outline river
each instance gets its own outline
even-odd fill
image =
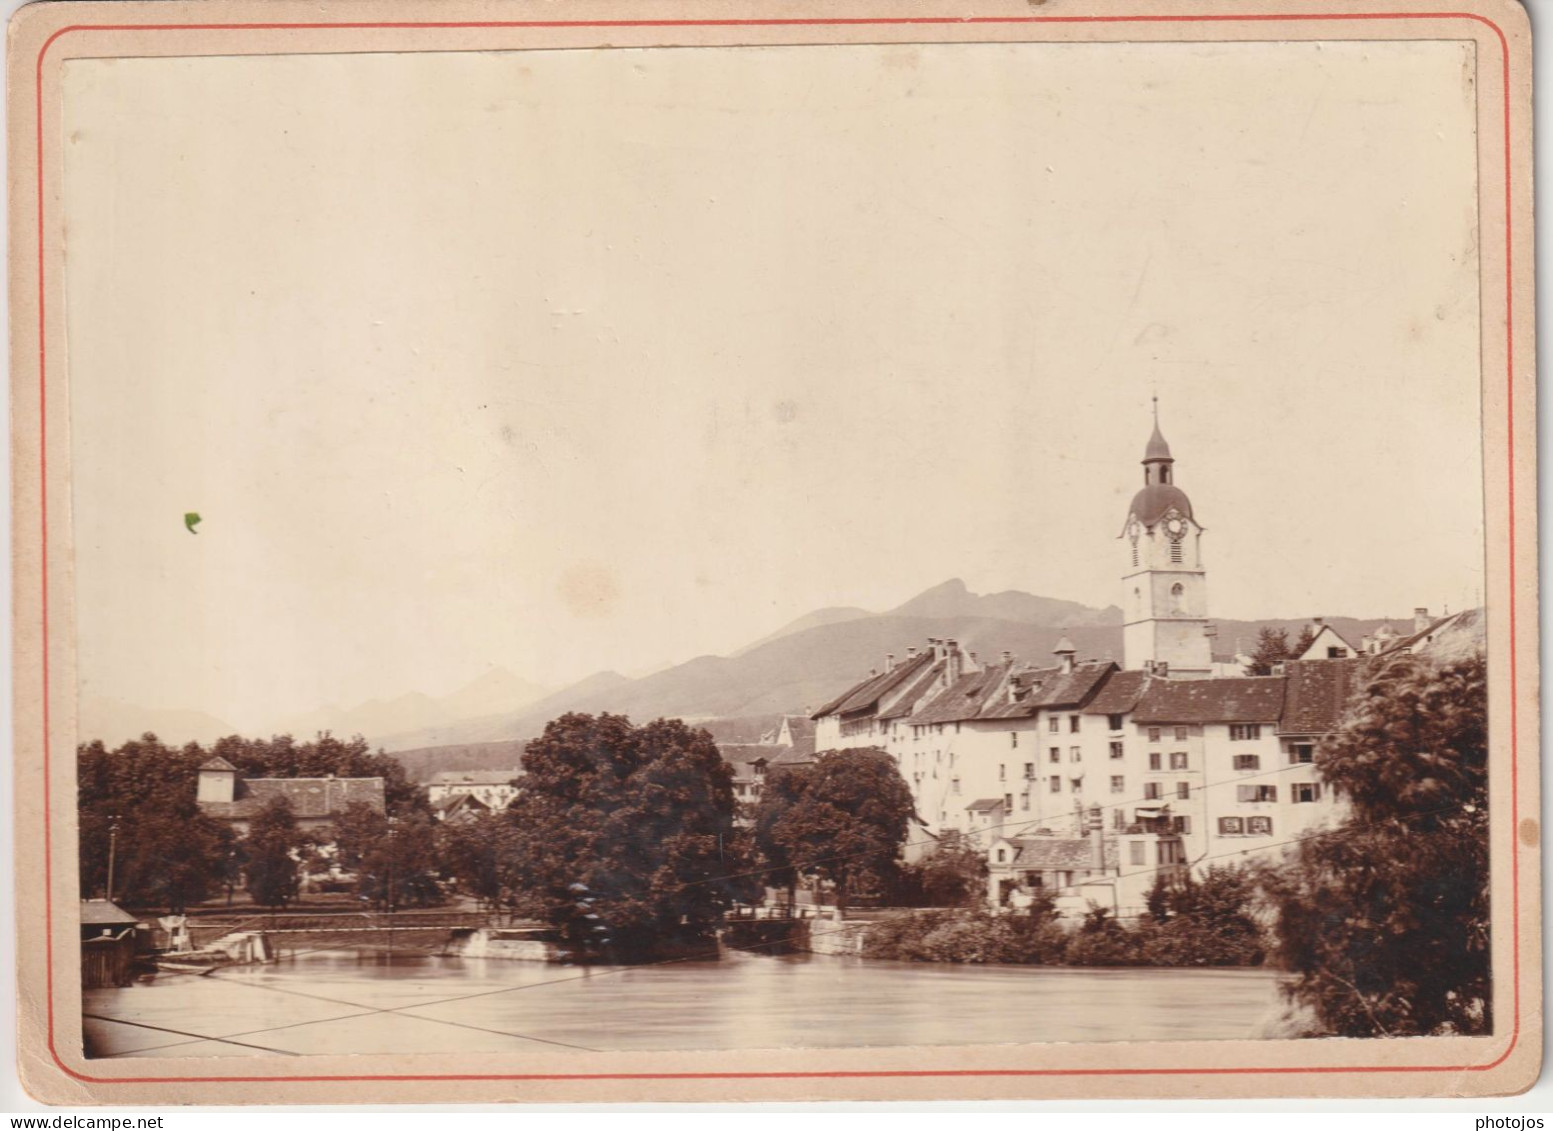
[[[166,974],[120,989],[86,991],[83,1012],[88,1055],[141,1057],[494,1052],[523,1050],[627,1051],[1247,1038],[1278,1011],[1277,974],[1261,970],[1096,969],[912,964],[826,956],[771,957],[734,951],[721,960],[629,967],[578,968],[501,960],[331,952],[302,954],[271,965],[228,968],[208,976]]]

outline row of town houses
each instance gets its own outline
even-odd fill
[[[920,826],[912,848],[918,853],[956,832],[987,852],[990,902],[1016,905],[1035,888],[1052,889],[1082,906],[1094,902],[1125,914],[1137,913],[1157,875],[1281,852],[1301,835],[1333,822],[1343,805],[1316,773],[1315,750],[1321,739],[1336,730],[1367,667],[1388,656],[1421,651],[1444,655],[1483,647],[1482,610],[1435,618],[1417,608],[1411,633],[1384,626],[1355,645],[1319,620],[1303,653],[1264,676],[1248,676],[1249,657],[1213,654],[1200,526],[1188,497],[1174,481],[1173,459],[1156,421],[1143,463],[1145,483],[1132,500],[1122,532],[1124,662],[1081,658],[1065,636],[1054,649],[1055,660],[1039,666],[1005,654],[985,661],[953,639],[934,639],[894,657],[813,713],[816,750],[874,747],[888,752],[911,789]]]
[[[1484,647],[1484,616],[1478,609],[1436,619],[1417,608],[1411,633],[1384,626],[1355,645],[1318,620],[1302,653],[1265,676],[1248,676],[1249,657],[1213,654],[1200,526],[1188,497],[1174,481],[1174,462],[1157,422],[1143,461],[1144,485],[1133,498],[1122,533],[1123,662],[1081,658],[1065,636],[1054,649],[1054,661],[1039,665],[1008,654],[986,662],[953,639],[934,639],[894,657],[808,716],[786,716],[756,743],[720,745],[746,820],[771,773],[830,751],[869,747],[886,751],[911,789],[918,822],[906,856],[917,857],[956,833],[987,853],[989,902],[1016,906],[1037,888],[1054,891],[1078,910],[1094,902],[1123,914],[1137,913],[1157,875],[1277,852],[1338,816],[1342,804],[1316,773],[1315,747],[1337,728],[1367,667],[1390,655],[1421,652],[1448,658]],[[251,818],[273,797],[286,796],[303,827],[323,832],[355,801],[384,811],[382,778],[242,779],[235,766],[218,756],[200,767],[197,797],[202,810],[246,833]],[[521,769],[439,771],[427,784],[428,801],[439,819],[459,822],[506,809],[521,790]]]

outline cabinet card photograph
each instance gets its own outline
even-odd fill
[[[1511,0],[1476,0],[1449,14],[1307,2],[752,5],[740,2],[129,2],[25,7],[10,39],[17,814],[25,1083],[52,1103],[603,1101],[1504,1094],[1531,1086],[1541,1058],[1536,573],[1529,27]]]

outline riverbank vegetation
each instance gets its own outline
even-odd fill
[[[863,943],[863,957],[912,961],[1090,966],[1163,966],[1167,967],[1256,966],[1265,962],[1272,941],[1253,916],[1256,887],[1250,868],[1214,867],[1202,879],[1158,880],[1149,900],[1150,911],[1133,923],[1118,922],[1106,909],[1095,907],[1076,925],[1058,918],[1051,895],[1038,894],[1029,909],[999,915],[977,907],[902,913],[872,923]]]

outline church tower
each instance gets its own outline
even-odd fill
[[[1205,678],[1213,672],[1205,577],[1201,549],[1202,526],[1198,523],[1187,495],[1175,483],[1174,460],[1159,427],[1156,397],[1154,429],[1143,458],[1144,485],[1133,498],[1122,535],[1124,559],[1124,667],[1158,671],[1176,678]]]

